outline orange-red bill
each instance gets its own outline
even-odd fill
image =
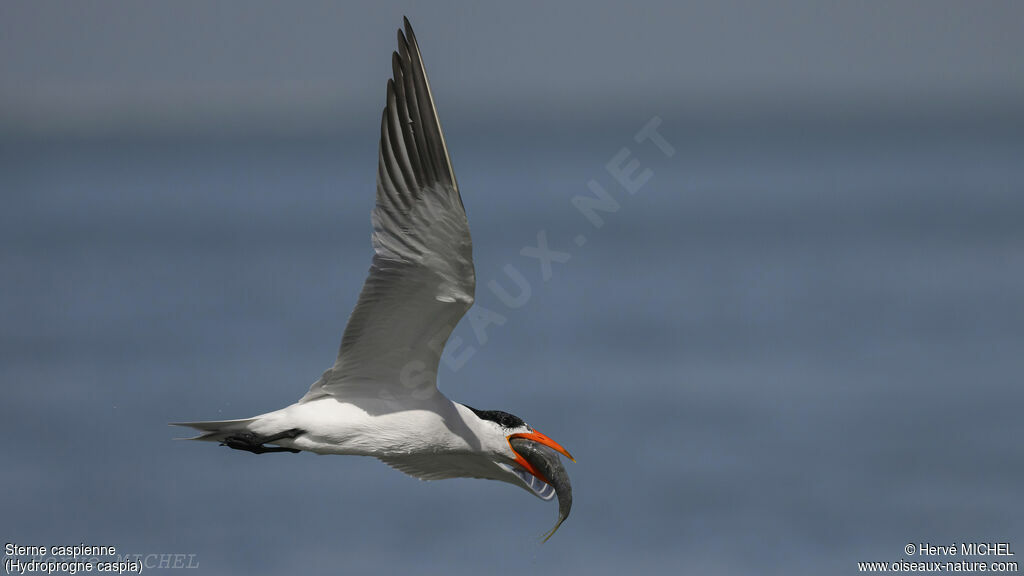
[[[569,452],[559,444],[545,435],[537,431],[533,431],[528,433],[519,433],[508,436],[507,441],[516,438],[520,438],[530,440],[542,444],[551,448],[575,462],[575,460]],[[513,447],[513,450],[516,454],[515,462],[532,474],[546,483],[550,484],[549,480],[524,458],[516,452]]]

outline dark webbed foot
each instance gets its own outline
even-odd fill
[[[220,444],[233,449],[248,451],[257,454],[280,452],[286,452],[297,453],[301,451],[297,449],[278,446],[264,446],[264,444],[276,441],[285,438],[294,438],[305,432],[299,429],[293,428],[280,433],[268,436],[262,436],[249,432],[244,432],[226,437]]]

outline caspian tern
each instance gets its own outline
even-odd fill
[[[479,410],[450,400],[437,389],[436,378],[441,352],[454,327],[474,302],[475,276],[468,222],[415,35],[407,19],[398,34],[398,50],[392,56],[393,78],[388,81],[380,135],[376,203],[371,216],[374,254],[370,271],[344,332],[337,360],[297,403],[269,413],[238,420],[174,423],[203,432],[195,438],[258,454],[274,452],[301,452],[372,456],[409,475],[426,480],[465,477],[499,480],[520,486],[543,500],[559,497],[559,517],[547,540],[568,516],[572,502],[570,482],[557,454],[573,458],[563,447],[507,411]]]

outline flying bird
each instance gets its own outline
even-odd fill
[[[516,485],[546,501],[558,496],[559,520],[543,540],[550,538],[569,514],[572,502],[571,485],[558,454],[573,458],[563,447],[510,413],[497,410],[480,410],[450,400],[437,389],[436,378],[441,352],[453,329],[473,303],[476,283],[468,222],[417,41],[408,19],[404,19],[404,31],[398,30],[398,49],[392,56],[393,78],[388,80],[380,133],[376,204],[371,214],[374,255],[368,276],[344,332],[337,359],[296,403],[281,409],[246,419],[173,423],[201,431],[195,439],[257,454],[307,451],[312,453],[372,456],[409,475],[426,480],[467,477],[497,480]]]

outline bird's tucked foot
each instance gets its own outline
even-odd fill
[[[263,436],[250,432],[245,432],[226,437],[220,444],[233,449],[248,451],[257,454],[280,452],[285,452],[298,453],[300,450],[292,448],[277,446],[265,446],[264,444],[287,438],[294,438],[304,433],[301,429],[293,428],[277,434],[267,436]]]

